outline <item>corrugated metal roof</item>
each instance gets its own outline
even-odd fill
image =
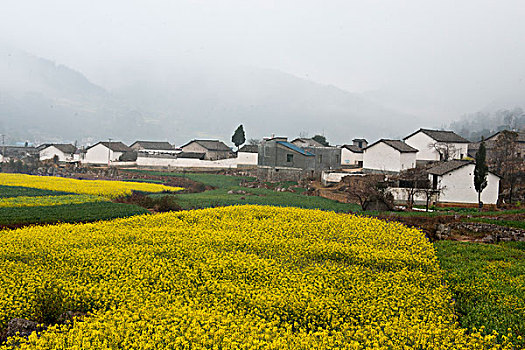
[[[306,156],[314,156],[314,154],[303,149],[289,142],[281,141],[277,141],[276,143],[280,144],[297,152]]]

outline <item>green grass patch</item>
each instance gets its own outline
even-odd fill
[[[66,195],[70,195],[74,193],[71,193],[59,191],[46,190],[33,188],[16,186],[8,186],[0,185],[0,198],[9,198],[23,196],[27,197],[32,196],[51,196]]]
[[[109,202],[92,202],[94,203],[73,204],[50,206],[22,207],[14,207],[0,208],[0,226],[9,227],[13,227],[31,224],[48,224],[62,222],[74,223],[75,222],[86,222],[132,216],[147,213],[148,211],[141,207],[134,205]]]
[[[178,176],[187,178],[205,185],[215,187],[216,189],[198,193],[176,194],[174,195],[178,204],[184,209],[193,209],[247,204],[268,205],[286,207],[295,207],[343,212],[357,211],[360,207],[358,205],[342,203],[321,197],[313,196],[306,196],[301,194],[305,189],[301,189],[295,193],[291,192],[278,192],[271,189],[251,188],[246,188],[238,185],[243,181],[253,181],[256,179],[252,177],[233,176],[202,173],[177,173],[133,170],[140,172],[158,176]],[[273,188],[281,187],[288,188],[298,185],[293,181],[285,181],[287,182],[272,183]],[[248,194],[228,194],[230,190],[236,191],[241,190],[246,191]],[[153,194],[149,196],[155,198],[164,196],[166,194]]]
[[[525,337],[525,242],[512,242],[490,245],[449,241],[439,241],[434,244],[449,289],[454,295],[456,309],[461,326],[471,330],[485,328],[484,333],[489,334],[493,331],[497,331],[501,335],[507,334],[509,327],[515,336]],[[525,340],[521,339],[517,344],[519,349],[525,347]]]

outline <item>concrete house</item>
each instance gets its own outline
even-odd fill
[[[434,189],[442,189],[438,197],[437,202],[455,204],[453,203],[474,204],[478,203],[478,195],[474,186],[474,172],[475,164],[469,161],[454,160],[446,162],[443,162],[428,170],[430,180]],[[489,204],[496,205],[498,198],[500,177],[490,171],[487,176],[487,186],[482,192],[481,199],[484,204]]]
[[[380,139],[363,150],[363,169],[370,170],[377,172],[397,172],[416,167],[416,155],[418,150],[410,146],[399,140]]]
[[[87,148],[82,159],[82,163],[93,164],[104,164],[108,165],[114,162],[125,161],[131,161],[136,160],[136,152],[132,149],[121,142],[107,142],[99,142],[94,145]],[[133,160],[133,154],[135,157]]]
[[[237,153],[237,163],[239,167],[256,167],[258,162],[258,145],[243,145],[245,146],[241,147]]]
[[[54,159],[55,155],[57,157],[59,162],[71,162],[75,161],[75,154],[77,150],[75,146],[70,144],[50,144],[39,147],[40,151],[39,152],[39,158],[41,161]]]
[[[403,139],[406,144],[417,149],[418,151],[416,156],[418,161],[435,161],[457,159],[461,159],[468,155],[468,149],[469,141],[458,135],[452,131],[434,130],[421,128]]]
[[[234,156],[232,151],[230,147],[229,147],[221,141],[217,140],[193,140],[180,147],[184,153],[204,153],[205,155],[204,160],[216,160],[230,158]]]
[[[160,141],[135,141],[132,145],[128,146],[135,151],[149,154],[153,155],[166,154],[174,154],[178,153],[177,149],[172,145],[168,142],[164,141],[158,142]]]
[[[298,180],[305,176],[309,171],[313,175],[315,167],[315,155],[287,141],[287,137],[273,137],[262,141],[258,147],[258,179],[271,181],[276,180]]]

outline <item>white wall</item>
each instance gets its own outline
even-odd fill
[[[377,170],[399,172],[401,169],[401,161],[400,152],[382,142],[379,142],[371,147],[364,150],[363,155],[363,168],[368,169],[372,169]]]
[[[474,186],[474,164],[469,164],[447,174],[438,177],[438,188],[443,188],[442,192],[439,196],[439,202],[465,203],[478,203],[478,196]],[[490,172],[487,177],[487,187],[483,190],[481,198],[482,202],[486,204],[496,204],[497,202],[499,191],[499,178]],[[429,176],[432,182],[432,175]]]
[[[158,167],[167,167],[194,168],[236,168],[238,163],[238,158],[231,158],[212,161],[208,160],[193,159],[187,158],[173,158],[151,157],[142,157],[139,155],[136,162],[137,166]]]
[[[258,153],[240,152],[238,152],[237,157],[237,164],[248,165],[252,165],[256,166],[258,161]]]
[[[111,162],[118,161],[119,157],[124,153],[120,152],[115,152],[109,149],[102,144],[97,144],[97,145],[88,149],[82,162],[82,163],[95,164],[108,164],[108,151]]]
[[[73,159],[71,155],[67,155],[60,150],[54,146],[49,146],[39,152],[39,157],[40,161],[48,160],[53,159],[55,155],[58,156],[58,161],[64,162],[68,161],[72,161]]]
[[[416,152],[403,152],[405,153],[400,153],[400,166],[401,170],[411,169],[416,167]]]
[[[359,161],[363,161],[363,153],[355,153],[343,147],[341,153],[341,164],[344,165],[357,165]]]
[[[435,147],[436,143],[439,147],[445,147],[446,143],[438,143],[433,139],[425,133],[420,131],[405,140],[405,143],[419,150],[417,154],[417,160],[439,161],[440,157],[439,153]],[[451,159],[461,159],[462,157],[467,155],[468,147],[468,143],[448,143],[449,150],[455,150],[451,155]]]

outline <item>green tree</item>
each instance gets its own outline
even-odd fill
[[[486,149],[484,141],[482,141],[479,148],[475,158],[476,162],[474,172],[474,185],[478,195],[479,212],[482,208],[481,195],[482,191],[486,188],[487,184],[488,167],[486,163]]]
[[[239,150],[239,147],[246,142],[245,133],[243,127],[243,126],[241,123],[235,131],[232,137],[231,141],[234,143],[238,150]]]
[[[324,146],[328,147],[329,146],[329,142],[327,141],[325,136],[320,135],[316,135],[312,137],[312,139],[318,142]]]

